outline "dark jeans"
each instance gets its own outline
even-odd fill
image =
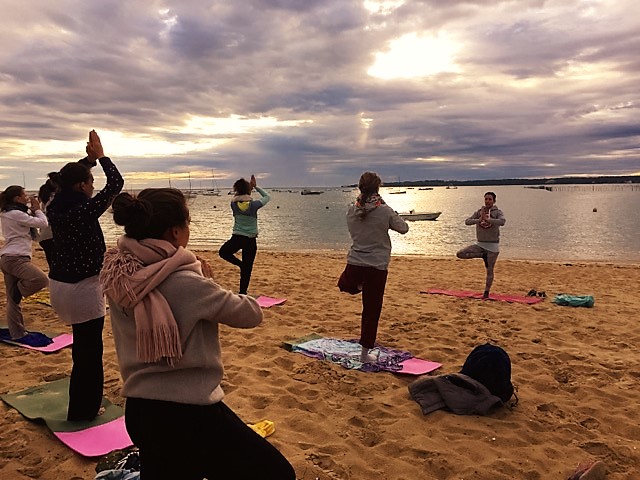
[[[384,294],[388,272],[387,270],[380,270],[373,267],[358,266],[347,264],[338,281],[339,290],[352,294],[362,293],[361,337],[359,341],[360,345],[370,349],[374,347],[377,334],[378,325],[383,303]]]
[[[104,323],[104,316],[85,322],[72,325],[73,334],[72,355],[73,365],[70,379],[68,412],[67,421],[91,421],[96,417],[102,402],[104,377],[102,360],[103,350],[102,332]]]
[[[127,398],[125,410],[126,427],[132,441],[139,448],[141,464],[141,480],[195,480],[225,478],[241,480],[296,480],[294,469],[278,450],[244,423],[234,412],[221,401],[211,405],[192,405],[137,398]]]
[[[219,256],[228,262],[240,267],[240,294],[247,294],[253,266],[257,251],[257,243],[255,237],[249,237],[241,235],[233,234],[231,238],[226,242],[222,246],[219,250]],[[240,250],[242,250],[242,259],[238,259],[235,255]]]
[[[53,239],[47,239],[39,242],[39,244],[43,250],[45,254],[46,261],[49,266],[51,265],[51,261],[53,248]]]

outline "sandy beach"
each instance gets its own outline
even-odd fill
[[[252,330],[220,329],[226,374],[224,380],[225,402],[249,423],[270,419],[277,429],[269,439],[291,461],[300,480],[529,479],[565,479],[583,459],[600,459],[606,464],[608,480],[636,480],[640,463],[640,388],[639,264],[561,263],[498,260],[493,293],[525,295],[530,289],[545,290],[548,298],[534,305],[420,294],[421,289],[434,288],[481,291],[485,272],[481,262],[454,258],[392,257],[378,340],[379,344],[444,364],[435,374],[457,372],[473,347],[488,341],[502,346],[510,355],[520,404],[512,410],[502,408],[487,416],[461,416],[442,410],[423,416],[418,404],[409,397],[407,386],[415,377],[390,373],[365,373],[284,350],[281,343],[312,333],[346,340],[359,337],[360,297],[338,292],[335,283],[344,266],[344,253],[284,253],[259,250],[249,293],[286,298],[286,304],[266,309],[264,324]],[[25,419],[15,410],[0,402],[0,479],[94,479],[97,459],[83,458],[60,443],[45,426]],[[70,375],[71,349],[47,355],[0,343],[0,393],[12,392]],[[113,403],[124,405],[110,325],[107,320],[104,333],[105,394]],[[43,304],[24,304],[25,319],[30,330],[69,332],[57,319],[53,310]],[[238,271],[219,259],[216,252],[196,252],[210,261],[218,284],[237,291]],[[562,307],[550,301],[558,293],[595,296],[594,308]],[[4,284],[0,287],[0,315],[4,318],[6,306]],[[36,262],[44,267],[42,251],[37,251]]]

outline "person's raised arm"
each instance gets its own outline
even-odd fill
[[[89,134],[89,140],[85,148],[87,156],[79,160],[78,163],[84,164],[86,166],[90,169],[96,166],[98,160],[104,156],[104,152],[99,137],[94,129]]]
[[[254,188],[261,195],[261,199],[257,200],[261,202],[263,206],[267,204],[270,200],[271,198],[269,194],[264,190],[257,186],[257,182],[255,176],[251,174],[251,178],[250,183],[253,189]]]
[[[89,141],[87,142],[86,151],[89,158],[95,165],[95,161],[100,159],[104,157],[104,151],[101,142],[100,138],[95,130],[91,130],[89,133]]]
[[[121,191],[124,185],[124,180],[120,173],[109,157],[105,156],[103,147],[100,139],[96,131],[92,130],[89,134],[89,141],[86,148],[89,158],[98,159],[102,167],[107,179],[106,186],[92,198],[89,207],[93,215],[100,216],[109,206],[114,197]]]

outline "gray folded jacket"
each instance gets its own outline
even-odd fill
[[[410,395],[421,407],[424,415],[439,409],[445,408],[457,414],[468,415],[474,414],[485,415],[493,408],[504,405],[500,398],[491,394],[489,390],[481,383],[466,375],[457,373],[437,376],[422,376],[408,385]]]

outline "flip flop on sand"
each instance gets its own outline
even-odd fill
[[[275,432],[275,425],[273,421],[267,420],[263,420],[255,424],[246,424],[254,431],[264,438],[265,438],[271,435]]]
[[[606,468],[603,462],[596,460],[587,460],[580,463],[576,469],[567,480],[605,480]]]
[[[526,296],[533,297],[539,297],[544,298],[547,296],[545,291],[538,291],[534,289],[531,289],[526,295]]]

